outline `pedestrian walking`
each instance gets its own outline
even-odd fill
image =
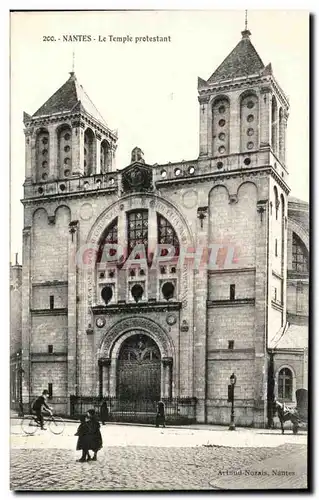
[[[77,461],[81,462],[90,461],[91,457],[89,453],[89,441],[88,437],[89,431],[88,418],[85,414],[80,417],[80,426],[79,424],[76,434],[75,432],[75,436],[78,436],[76,450],[82,450],[82,455],[80,459]]]
[[[100,418],[103,426],[108,421],[109,413],[108,406],[106,400],[103,400],[103,401],[100,408]]]
[[[162,425],[164,429],[165,427],[165,406],[163,402],[164,401],[159,401],[157,404],[156,424],[156,427],[159,427],[159,425]]]
[[[97,452],[102,448],[103,444],[102,438],[100,430],[100,425],[98,420],[94,409],[90,409],[87,413],[88,418],[87,422],[88,426],[88,449],[93,451],[94,453],[92,460],[95,461],[97,460]]]

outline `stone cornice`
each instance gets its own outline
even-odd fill
[[[207,308],[226,307],[237,307],[245,305],[254,305],[255,303],[255,298],[244,298],[242,299],[237,299],[231,300],[227,299],[221,300],[207,300]]]
[[[175,310],[180,310],[182,305],[181,302],[157,302],[153,303],[147,302],[143,303],[141,302],[139,303],[126,303],[114,304],[106,306],[92,306],[93,315],[110,315],[120,313],[124,313],[149,312],[165,312]]]
[[[32,287],[36,287],[51,286],[68,286],[68,282],[66,281],[46,281],[44,282],[34,282],[32,283]]]
[[[203,174],[188,176],[181,177],[170,179],[157,180],[155,183],[156,188],[161,189],[162,186],[167,186],[179,184],[181,185],[186,184],[192,184],[205,182],[211,180],[222,180],[226,179],[237,178],[238,176],[253,177],[260,174],[271,174],[276,180],[282,189],[288,194],[290,191],[290,189],[284,181],[274,169],[273,167],[269,166],[261,166],[263,167],[258,167],[243,169],[245,168],[231,170],[220,172],[216,172],[216,171]]]
[[[232,268],[228,269],[212,270],[210,270],[208,271],[208,275],[219,274],[221,274],[226,273],[224,274],[233,273],[254,273],[256,272],[256,268]]]
[[[98,188],[90,191],[82,190],[78,192],[61,193],[43,194],[38,196],[26,198],[20,200],[23,205],[34,204],[41,204],[45,201],[58,200],[56,199],[62,200],[66,200],[72,198],[81,198],[96,197],[103,194],[111,194],[117,191],[117,186],[111,186],[106,188]]]
[[[68,309],[66,308],[56,308],[54,309],[30,309],[31,314],[35,316],[60,316],[67,315],[68,313]]]
[[[85,112],[78,112],[74,113],[70,112],[57,113],[57,114],[35,117],[31,118],[31,121],[26,124],[26,132],[30,126],[36,127],[59,123],[67,121],[79,120],[83,120],[89,125],[93,127],[101,133],[115,141],[119,138],[116,133],[107,127],[98,122],[94,117]]]

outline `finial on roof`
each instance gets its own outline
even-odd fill
[[[244,31],[241,32],[243,40],[245,38],[250,38],[248,37],[252,34],[251,33],[248,29],[248,12],[249,11],[245,10],[245,27]]]
[[[75,75],[75,53],[73,50],[72,55],[72,71],[69,73],[71,77],[74,77]]]

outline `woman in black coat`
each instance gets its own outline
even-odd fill
[[[87,423],[88,425],[88,436],[87,434],[88,449],[93,451],[94,453],[92,460],[95,461],[97,460],[97,452],[102,448],[103,444],[102,438],[100,430],[100,425],[95,413],[95,409],[92,409],[87,412],[88,419]]]
[[[79,462],[84,462],[87,460],[91,460],[91,457],[89,453],[88,441],[89,425],[88,427],[87,417],[84,415],[80,417],[80,424],[75,435],[76,436],[78,436],[76,450],[82,450],[82,455],[80,459],[79,458]]]

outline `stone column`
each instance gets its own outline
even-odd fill
[[[211,121],[211,112],[209,112],[209,96],[199,96],[198,99],[200,106],[199,105],[200,118],[199,123],[200,121],[199,145],[199,156],[207,156],[209,153],[209,149],[211,150],[212,146],[208,144],[212,142],[208,135],[208,124],[209,118]]]
[[[198,400],[196,420],[201,423],[206,422],[207,375],[207,301],[208,297],[207,258],[201,261],[194,258],[192,271],[194,274],[194,330],[192,342],[193,348],[193,371],[192,375],[193,387],[193,393],[187,396],[195,396]],[[209,222],[208,210],[206,206],[197,212],[197,250],[201,249],[206,250],[208,246]]]
[[[173,361],[172,358],[168,357],[162,359],[162,370],[163,376],[162,393],[163,393],[162,397],[167,398],[171,398],[172,396],[172,365]]]
[[[32,384],[31,345],[31,293],[32,289],[31,278],[32,274],[31,247],[31,226],[23,228],[23,243],[22,274],[22,371],[22,393],[23,403],[29,403],[32,393]]]
[[[124,205],[121,205],[120,210],[118,217],[118,243],[120,247],[122,254],[126,260],[128,256],[127,253],[127,225],[126,214],[124,210]],[[119,301],[126,301],[126,278],[127,274],[126,271],[123,267],[118,269],[118,280],[117,284],[118,290],[117,296]]]
[[[96,141],[95,148],[96,153],[94,173],[99,174],[101,173],[101,136],[100,134],[96,132],[95,135],[96,139],[94,140]]]
[[[288,114],[285,110],[283,113],[283,152],[282,159],[283,163],[287,169],[286,164],[286,140],[287,126]]]
[[[72,122],[72,175],[84,175],[84,132],[85,124],[79,120]]]
[[[117,359],[112,357],[109,366],[109,377],[108,381],[109,393],[109,397],[116,397],[116,377],[117,363]]]
[[[149,256],[153,255],[153,260],[152,265],[148,270],[148,299],[157,299],[157,288],[158,262],[157,251],[158,253],[157,244],[158,237],[157,232],[157,215],[154,201],[151,201],[149,207],[148,230],[148,241],[149,245],[148,248],[148,252]]]
[[[78,244],[78,221],[71,221],[69,225],[68,258],[68,334],[67,343],[68,347],[67,358],[68,359],[67,366],[68,373],[67,380],[68,387],[67,392],[69,402],[71,395],[78,395],[79,388],[78,386],[77,367],[78,363],[77,354],[77,345],[78,341],[77,336],[77,304],[76,300],[77,296],[77,280],[76,255]]]
[[[260,99],[259,111],[260,135],[259,134],[260,140],[260,147],[269,147],[271,143],[271,135],[272,131],[271,129],[272,123],[271,116],[272,118],[271,97],[271,91],[270,87],[266,86],[261,88]]]
[[[60,152],[58,146],[58,140],[57,127],[52,125],[49,129],[49,180],[58,179],[60,176],[59,168],[60,160],[59,156]]]
[[[267,253],[267,241],[269,238],[269,206],[266,200],[257,204],[256,233],[256,250],[255,299],[255,374],[254,381],[255,385],[254,396],[254,424],[258,427],[266,425],[267,409],[267,383],[268,371],[266,351],[267,341],[268,310],[270,310],[271,303],[269,274],[270,270]],[[267,286],[267,275],[268,277],[268,289]]]
[[[241,125],[240,107],[241,103],[236,92],[233,96],[230,92],[229,97],[230,103],[229,118],[230,121],[229,126],[229,153],[232,154],[242,151],[241,147],[242,123]]]
[[[98,360],[99,370],[100,385],[99,390],[99,396],[104,398],[105,397],[109,397],[110,395],[110,374],[111,358],[101,358]]]
[[[36,165],[31,163],[35,160],[35,142],[33,136],[33,128],[29,128],[24,130],[25,138],[25,181],[30,183],[32,179],[32,169],[36,170]]]

